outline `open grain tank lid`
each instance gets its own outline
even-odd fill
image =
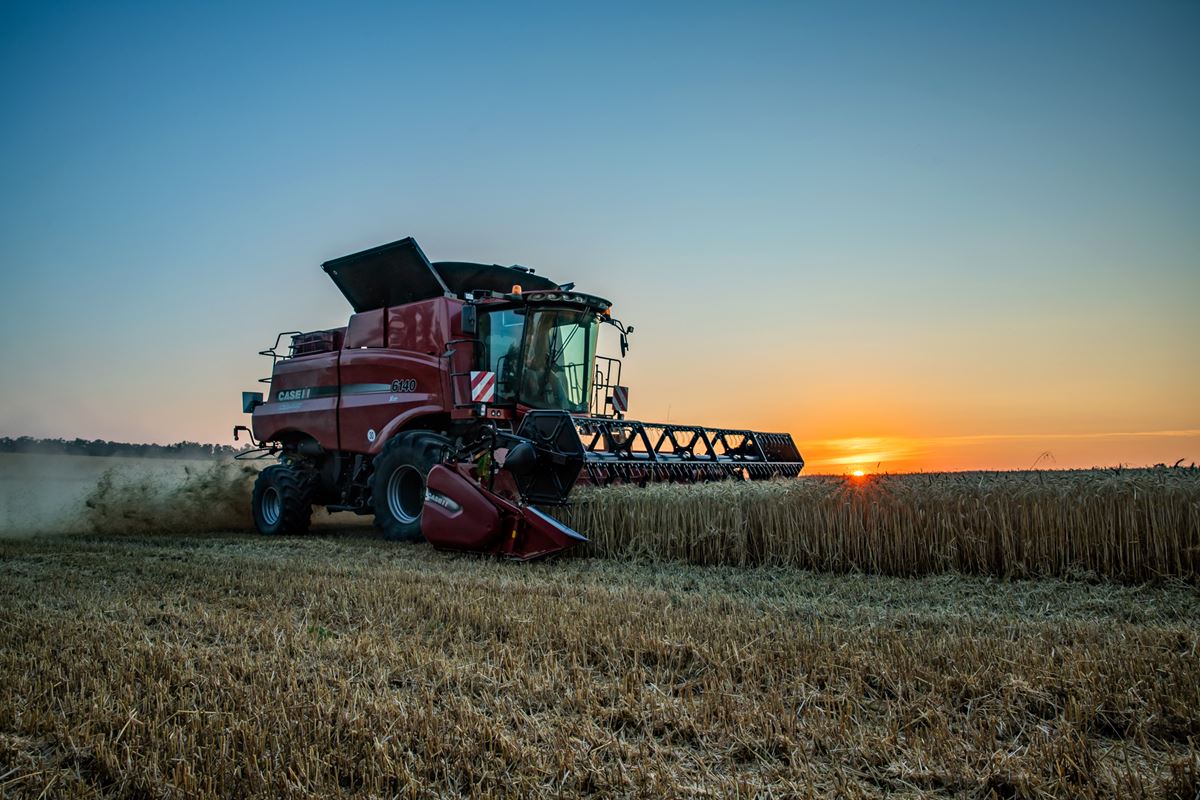
[[[441,296],[449,291],[412,236],[401,240],[328,261],[322,265],[357,313]]]
[[[545,290],[557,288],[554,281],[519,268],[464,262],[439,262],[431,264],[412,236],[404,239],[325,262],[322,266],[349,301],[356,313],[428,299],[448,294],[461,295],[466,292],[484,290],[507,293],[516,283],[528,290]]]

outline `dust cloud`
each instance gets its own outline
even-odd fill
[[[257,469],[231,460],[204,464],[183,466],[183,476],[131,475],[112,468],[103,474],[85,500],[85,516],[91,530],[100,533],[198,532],[248,530],[253,528],[249,499]]]
[[[121,533],[236,531],[253,529],[249,499],[257,468],[232,460],[188,461],[29,454],[0,454],[0,538],[80,532]]]

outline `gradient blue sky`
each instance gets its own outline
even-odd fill
[[[228,441],[242,391],[267,368],[255,354],[278,330],[343,325],[349,308],[317,265],[330,257],[413,234],[432,258],[520,263],[615,300],[617,315],[638,327],[628,366],[636,417],[790,430],[818,467],[1022,467],[1047,450],[1060,466],[1200,458],[1200,3],[1148,3],[512,4],[97,4],[36,2],[0,6],[0,236],[0,336],[0,435],[74,435],[142,441]]]

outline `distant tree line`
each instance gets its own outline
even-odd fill
[[[238,449],[232,446],[183,441],[172,444],[137,444],[104,440],[68,439],[57,438],[50,439],[22,436],[0,438],[0,453],[24,453],[151,458],[208,459],[231,456],[240,451],[251,449],[248,444]]]

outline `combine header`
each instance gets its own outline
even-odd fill
[[[625,419],[629,394],[620,381],[621,361],[595,353],[600,325],[613,325],[624,357],[632,329],[612,317],[609,301],[549,280],[526,268],[458,262],[430,262],[412,237],[327,262],[323,266],[355,310],[346,328],[281,334],[263,354],[273,360],[269,394],[243,392],[243,410],[252,415],[252,428],[235,427],[252,435],[256,457],[279,456],[279,462],[260,472],[252,497],[254,520],[263,534],[307,531],[313,506],[370,515],[389,540],[427,540],[439,548],[497,554],[525,560],[555,553],[586,539],[541,511],[539,506],[564,505],[574,485],[796,477],[804,465],[790,434],[637,422]]]

